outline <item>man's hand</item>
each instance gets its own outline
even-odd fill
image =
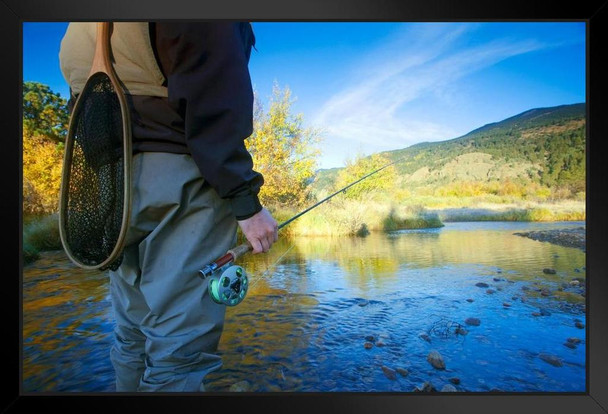
[[[251,217],[249,219],[238,221],[239,226],[252,247],[253,248],[252,253],[255,254],[268,251],[273,243],[277,241],[278,237],[278,225],[270,213],[264,208],[262,210]]]

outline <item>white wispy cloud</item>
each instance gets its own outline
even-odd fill
[[[365,54],[356,68],[351,68],[348,85],[323,103],[314,118],[314,124],[323,126],[328,137],[335,137],[350,141],[354,144],[364,144],[386,149],[401,148],[418,142],[452,138],[454,133],[450,126],[408,117],[403,108],[419,99],[433,95],[434,99],[441,99],[443,93],[437,93],[461,78],[508,58],[547,47],[546,45],[534,40],[497,39],[483,43],[465,42],[476,30],[476,25],[466,24],[414,24],[387,41],[386,46]]]

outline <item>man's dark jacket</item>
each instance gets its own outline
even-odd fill
[[[254,170],[251,156],[246,149],[244,141],[253,132],[253,93],[248,67],[251,50],[256,41],[250,24],[243,22],[150,22],[149,29],[151,42],[158,65],[165,77],[169,97],[127,95],[131,114],[133,146],[134,152],[164,152],[184,154],[191,154],[207,183],[217,191],[218,195],[231,201],[233,212],[237,219],[242,220],[251,217],[262,209],[257,195],[263,183],[263,176]],[[74,104],[75,96],[70,101]]]

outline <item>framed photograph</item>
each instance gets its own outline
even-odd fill
[[[9,346],[11,382],[1,397],[4,412],[134,409],[142,406],[179,412],[229,409],[301,412],[608,413],[608,328],[605,300],[608,284],[603,258],[606,247],[606,63],[608,8],[602,0],[564,6],[547,1],[406,3],[365,1],[285,4],[277,1],[216,3],[143,1],[90,3],[62,0],[45,5],[29,0],[3,0],[0,6],[5,49],[2,70],[6,93],[3,104],[9,192],[19,194],[4,210],[18,216],[18,278],[6,278],[16,303],[4,302],[18,346]],[[127,97],[111,101],[117,112],[97,124],[100,131],[128,131],[125,161],[105,161],[105,155],[88,156],[86,122],[109,107],[87,103],[94,66],[105,52],[113,88]],[[94,215],[118,207],[117,228],[129,217],[127,234],[110,240],[125,246],[117,262],[86,268],[91,243],[108,244],[107,216],[94,232]],[[125,170],[132,193],[119,207],[104,202],[120,198],[122,175],[106,178],[112,162]],[[74,201],[75,186],[102,196],[96,214]],[[69,225],[81,215],[88,230],[77,240]],[[175,275],[185,284],[166,283],[165,274]],[[262,237],[263,223],[274,223]]]

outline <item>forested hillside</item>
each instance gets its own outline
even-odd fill
[[[400,160],[395,166],[398,176],[398,188],[413,190],[417,188],[452,188],[459,183],[486,185],[486,189],[497,188],[502,182],[523,187],[533,183],[539,191],[560,192],[562,198],[570,198],[585,191],[585,103],[533,109],[499,122],[486,125],[456,139],[438,142],[423,142],[404,149],[380,153],[390,160]],[[329,189],[338,173],[337,169],[318,171],[315,183],[317,190]]]

